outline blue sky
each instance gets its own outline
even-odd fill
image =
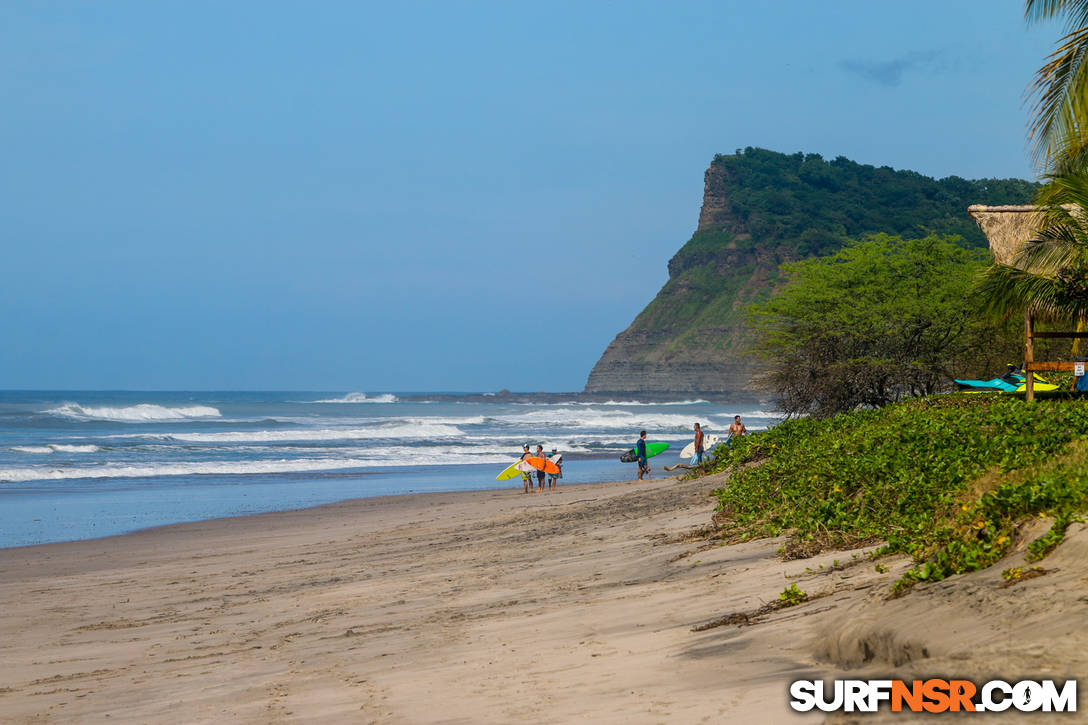
[[[1025,26],[1022,1],[875,2],[342,2],[8,2],[0,5],[0,128],[4,144],[0,182],[0,388],[99,389],[580,390],[594,361],[667,280],[666,262],[695,229],[705,170],[713,155],[749,146],[812,152],[942,176],[1034,178],[1025,138],[1024,88],[1060,33],[1055,26]]]

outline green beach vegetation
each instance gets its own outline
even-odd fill
[[[728,485],[716,491],[727,541],[788,535],[783,553],[789,557],[807,557],[824,550],[882,543],[879,554],[907,554],[918,564],[895,585],[898,592],[919,581],[931,581],[992,565],[1009,551],[1025,521],[1046,516],[1054,521],[1049,532],[1029,545],[1032,559],[1040,559],[1060,542],[1066,527],[1088,508],[1088,400],[1041,400],[1030,406],[1014,396],[957,394],[915,399],[877,409],[842,414],[828,419],[801,418],[788,420],[770,430],[739,439],[731,446],[719,446],[705,471],[731,473]]]

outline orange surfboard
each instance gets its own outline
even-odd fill
[[[546,473],[553,474],[558,474],[560,471],[559,467],[554,463],[546,458],[538,457],[529,457],[524,460],[538,470],[542,470]]]

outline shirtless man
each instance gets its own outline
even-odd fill
[[[730,445],[734,436],[740,437],[746,434],[747,430],[745,426],[741,421],[741,416],[735,414],[734,421],[730,426],[728,430],[729,438]]]

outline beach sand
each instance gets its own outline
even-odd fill
[[[689,483],[674,479],[560,487],[557,492],[525,495],[516,490],[403,496],[358,500],[313,509],[177,525],[107,539],[0,550],[0,721],[18,723],[59,722],[696,723],[822,722],[822,713],[794,714],[788,707],[789,681],[839,675],[1071,676],[1086,673],[1085,634],[1076,631],[1088,610],[1085,590],[1088,537],[1080,526],[1044,565],[1057,571],[1009,588],[1001,587],[1000,566],[885,600],[891,582],[909,565],[904,559],[885,560],[886,574],[853,552],[836,552],[804,560],[780,561],[777,539],[710,548],[697,533],[711,522],[716,476]],[[733,613],[755,612],[793,582],[816,599],[762,616],[753,624],[694,629]]]

